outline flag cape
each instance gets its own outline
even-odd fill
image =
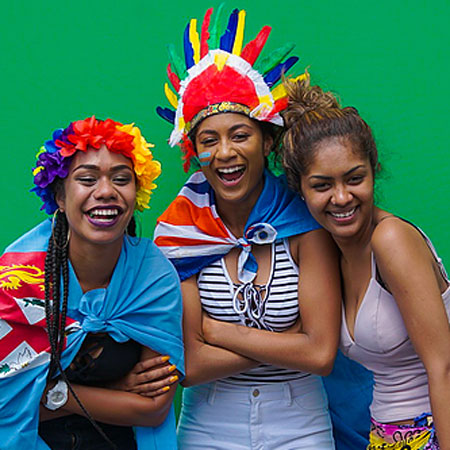
[[[265,180],[262,192],[251,212],[244,230],[244,236],[238,239],[227,229],[217,212],[213,190],[201,171],[194,173],[185,184],[178,195],[159,219],[155,231],[155,242],[175,266],[182,281],[197,273],[203,268],[226,255],[231,249],[238,247],[242,248],[238,263],[238,277],[243,282],[249,282],[255,277],[257,269],[256,261],[251,253],[252,244],[267,244],[279,239],[286,238],[320,228],[312,217],[303,201],[294,193],[288,189],[284,177],[276,177],[266,170],[264,176]]]
[[[25,448],[42,450],[49,448],[38,435],[39,403],[45,387],[50,357],[48,340],[45,332],[44,293],[44,264],[48,240],[51,233],[51,222],[46,220],[7,248],[0,260],[0,441],[2,450]],[[170,361],[184,374],[184,359],[181,326],[181,300],[178,277],[172,266],[149,239],[136,239],[132,246],[126,238],[108,288],[89,291],[83,294],[73,269],[69,263],[69,294],[66,326],[67,338],[61,361],[64,368],[68,366],[76,354],[88,332],[106,332],[119,342],[132,339],[160,353],[170,355]],[[174,408],[160,427],[136,427],[138,449],[161,449],[176,448]]]

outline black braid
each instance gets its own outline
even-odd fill
[[[69,284],[68,257],[68,246],[66,241],[64,242],[66,243],[59,247],[61,265],[60,266],[60,273],[62,270],[63,282],[63,302],[61,310],[61,318],[62,332],[59,333],[59,338],[58,359],[60,361],[64,345],[65,333],[65,327],[66,321],[68,300]],[[64,220],[61,220],[62,226],[61,234],[66,240],[68,239],[68,224],[64,214]],[[58,296],[60,296],[60,288],[58,282]]]
[[[68,225],[66,217],[64,213],[58,211],[55,217],[49,242],[45,262],[45,306],[47,330],[51,351],[51,358],[48,379],[52,378],[58,369],[73,397],[77,402],[86,417],[103,438],[110,444],[112,449],[117,449],[116,445],[111,441],[84,406],[74,391],[61,365],[61,357],[64,345],[66,333],[65,334],[69,287],[68,254]],[[61,271],[63,280],[63,294],[62,307],[60,298],[61,290],[60,284],[61,276]]]
[[[127,228],[127,232],[129,236],[136,237],[136,223],[135,216],[133,215],[129,223]]]

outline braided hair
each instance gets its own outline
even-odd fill
[[[49,378],[52,378],[57,370],[61,370],[60,360],[64,344],[65,334],[65,326],[67,310],[68,294],[68,224],[65,214],[58,209],[54,216],[52,234],[49,241],[45,262],[45,307],[47,330],[51,352],[51,357],[49,373]],[[61,304],[61,285],[60,287],[61,273],[63,278],[62,297],[62,307]]]
[[[65,330],[68,304],[69,282],[68,258],[69,226],[65,213],[59,209],[55,212],[52,224],[52,233],[49,240],[45,262],[45,307],[47,331],[50,345],[51,357],[48,379],[52,379],[58,370],[67,384],[70,391],[87,418],[95,428],[109,444],[113,449],[117,448],[113,442],[109,439],[84,406],[74,391],[61,365],[61,357],[65,340]],[[136,236],[136,222],[133,215],[127,228],[127,235]],[[62,181],[55,182],[56,189],[63,189]],[[62,289],[61,286],[61,274],[62,276]]]
[[[364,156],[368,158],[374,175],[379,170],[378,155],[377,149],[371,129],[359,114],[355,107],[341,107],[336,97],[330,92],[325,92],[318,86],[310,86],[310,75],[299,81],[285,80],[284,84],[289,96],[289,105],[283,114],[285,125],[285,132],[283,137],[282,158],[283,164],[290,187],[296,191],[300,191],[300,178],[307,172],[312,161],[318,144],[326,139],[339,138],[346,139],[352,143],[354,148]]]

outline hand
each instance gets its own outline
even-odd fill
[[[112,383],[108,386],[110,388],[134,393],[149,397],[155,397],[166,393],[179,378],[175,372],[176,366],[169,363],[169,356],[162,356],[158,356],[152,357],[139,362],[135,366],[126,376],[116,382]]]

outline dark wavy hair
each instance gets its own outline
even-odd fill
[[[300,192],[300,179],[307,171],[314,157],[318,144],[325,140],[335,138],[341,138],[349,141],[355,150],[363,156],[368,158],[374,175],[379,171],[378,152],[371,129],[359,114],[355,107],[341,107],[335,95],[330,92],[325,92],[318,86],[311,86],[309,75],[301,81],[284,80],[284,84],[289,96],[289,105],[283,114],[285,126],[282,149],[282,161],[290,187],[296,191]]]

